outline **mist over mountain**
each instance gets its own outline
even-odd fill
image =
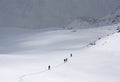
[[[76,19],[66,26],[65,28],[70,30],[73,29],[89,28],[92,27],[98,27],[112,25],[120,23],[120,6],[117,7],[109,14],[104,17],[100,18],[88,17],[80,17]]]
[[[0,27],[22,27],[37,28],[52,27],[56,27],[63,26],[68,24],[75,19],[79,17],[85,16],[90,17],[94,17],[96,18],[103,17],[108,14],[116,7],[120,4],[120,1],[118,0],[0,0]]]

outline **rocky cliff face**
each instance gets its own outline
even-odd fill
[[[100,26],[103,25],[108,25],[120,23],[120,7],[117,7],[112,13],[98,20],[98,22]]]
[[[67,26],[66,28],[69,29],[76,28],[74,29],[79,28],[77,29],[82,28],[87,28],[94,27],[103,26],[115,24],[120,23],[120,6],[118,7],[114,10],[113,9],[112,13],[104,17],[97,19],[90,17],[80,17],[72,22],[72,23]]]

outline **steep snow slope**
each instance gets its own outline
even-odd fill
[[[0,37],[3,39],[0,39],[1,46],[0,47],[0,53],[6,54],[15,53],[22,53],[22,52],[27,54],[34,53],[34,54],[36,53],[48,51],[58,51],[74,49],[78,49],[82,46],[88,43],[89,43],[94,40],[107,34],[112,33],[114,32],[118,25],[114,25],[113,27],[109,26],[99,28],[81,29],[80,29],[75,32],[73,31],[75,30],[60,30],[56,29],[50,31],[36,30],[25,29],[17,28],[0,28]]]
[[[86,82],[119,82],[120,80],[120,54],[119,56],[120,50],[120,46],[118,46],[120,41],[120,33],[116,33],[116,34],[111,35],[104,38],[96,42],[96,45],[92,46],[89,48],[78,51],[72,51],[73,53],[73,57],[71,58],[67,58],[70,60],[67,63],[57,67],[53,67],[52,70],[44,72],[45,73],[29,75],[24,77],[22,81],[23,82],[40,82],[38,81],[47,82],[51,82],[55,81],[60,82],[81,82],[79,81]]]
[[[93,47],[95,47],[102,51],[106,51],[104,50],[111,52],[118,52],[113,54],[118,54],[116,53],[120,52],[120,48],[119,44],[120,38],[120,33],[116,33],[111,35],[110,35],[102,39],[95,44],[98,44]]]
[[[41,82],[39,81],[46,82],[67,82],[65,81],[74,82],[81,82],[79,81],[86,82],[91,82],[89,81],[96,82],[118,82],[120,81],[119,77],[120,73],[119,68],[119,55],[114,55],[113,51],[100,50],[99,43],[99,41],[96,46],[95,46],[87,48],[86,47],[87,44],[95,40],[98,40],[98,37],[102,37],[113,33],[117,31],[115,30],[119,25],[108,26],[99,28],[94,28],[78,30],[75,33],[71,30],[60,30],[44,31],[40,32],[39,30],[29,30],[19,29],[15,28],[10,30],[5,29],[0,30],[1,43],[0,51],[1,51],[0,58],[0,82]],[[47,67],[49,65],[51,65],[52,69],[48,72]],[[68,58],[68,62],[66,63],[65,64],[63,60],[64,58]],[[74,53],[72,58],[69,57],[70,53]],[[100,39],[101,43],[105,40],[104,39]],[[3,54],[2,55],[3,51],[8,54]],[[8,53],[7,50],[11,50]],[[109,41],[106,43],[110,44]],[[5,47],[3,46],[6,45]],[[15,46],[10,46],[13,45]],[[11,51],[12,48],[12,53]]]

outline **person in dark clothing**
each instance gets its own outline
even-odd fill
[[[66,61],[66,59],[64,59],[64,64]]]
[[[66,60],[65,58],[66,62],[68,61],[67,57]]]
[[[50,64],[48,67],[48,70],[50,70]]]
[[[72,57],[72,53],[71,52],[70,57]]]

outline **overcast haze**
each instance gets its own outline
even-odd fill
[[[85,16],[95,17],[97,18],[102,17],[110,13],[115,7],[119,6],[120,2],[120,0],[0,0],[0,26],[15,27],[32,27],[30,28],[37,27],[49,27],[62,26],[66,25],[76,18],[78,17]]]

